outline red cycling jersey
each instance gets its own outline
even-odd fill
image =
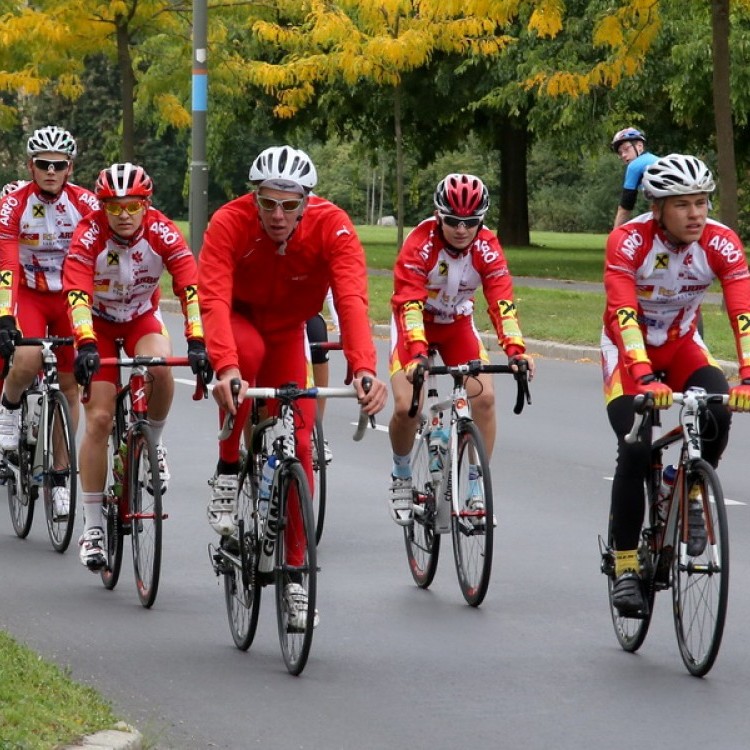
[[[489,312],[501,346],[508,356],[524,353],[525,345],[518,325],[513,294],[513,283],[501,245],[496,235],[487,228],[482,228],[465,254],[456,256],[448,251],[439,231],[436,218],[429,218],[420,223],[407,237],[398,255],[394,270],[394,291],[391,302],[395,321],[412,358],[427,353],[428,339],[424,326],[450,324],[473,315],[475,293],[480,284],[489,306]]]
[[[20,284],[42,292],[60,292],[62,288],[62,269],[74,230],[81,218],[98,208],[99,204],[94,194],[74,184],[66,183],[58,197],[52,198],[45,196],[33,181],[0,199],[0,315],[16,315],[18,288]]]
[[[269,238],[261,224],[255,194],[248,194],[226,204],[213,215],[206,233],[199,260],[199,280],[202,296],[201,303],[208,351],[213,366],[217,373],[239,365],[237,346],[231,322],[233,311],[250,321],[260,333],[276,334],[280,331],[303,328],[306,321],[321,311],[329,286],[333,291],[345,355],[353,371],[376,372],[376,354],[370,331],[365,254],[352,223],[344,211],[328,201],[312,195],[291,237],[281,246]]]
[[[631,377],[637,379],[652,372],[650,348],[666,346],[694,334],[699,307],[710,284],[718,278],[722,285],[727,311],[736,340],[741,379],[750,377],[750,275],[742,244],[736,233],[724,225],[709,218],[699,241],[677,246],[669,242],[650,212],[615,229],[608,237],[604,278],[607,304],[604,316],[604,335],[616,345],[620,359]]]
[[[63,283],[77,345],[96,339],[91,315],[111,323],[127,323],[155,310],[159,300],[159,281],[165,267],[172,277],[174,293],[180,298],[185,318],[185,335],[187,339],[203,339],[197,288],[197,266],[191,251],[177,227],[160,211],[150,207],[145,212],[141,229],[126,244],[114,234],[109,225],[105,211],[101,209],[83,219],[75,230],[64,270]]]

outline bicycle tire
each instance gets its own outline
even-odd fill
[[[299,675],[306,665],[311,647],[316,617],[317,563],[314,523],[308,483],[304,470],[297,459],[286,460],[280,466],[280,529],[276,542],[274,557],[275,565],[275,588],[278,632],[282,654],[288,671],[293,675]],[[285,589],[288,583],[299,583],[307,593],[308,605],[304,627],[294,628],[290,625],[288,608],[285,599]],[[298,522],[302,524],[300,536],[305,546],[302,565],[291,568],[287,563],[289,536],[290,513],[295,513],[295,504],[299,513]],[[289,495],[296,489],[297,501]]]
[[[712,668],[720,648],[727,610],[729,577],[729,546],[728,523],[722,487],[715,470],[702,458],[688,464],[686,487],[700,486],[708,542],[700,555],[688,558],[682,539],[687,539],[687,519],[684,511],[686,504],[681,503],[674,547],[681,551],[674,556],[672,564],[673,578],[673,612],[676,635],[682,660],[690,673],[695,676],[704,676]]]
[[[407,558],[413,579],[419,587],[425,589],[429,587],[433,580],[437,569],[440,549],[440,535],[435,532],[435,525],[437,509],[431,474],[429,470],[428,436],[423,431],[423,425],[417,434],[411,458],[412,475],[413,513],[414,519],[412,524],[404,527],[404,536]]]
[[[228,619],[233,640],[238,649],[245,651],[250,647],[256,633],[261,599],[261,588],[258,583],[257,570],[257,546],[258,542],[257,509],[257,493],[254,480],[253,461],[246,461],[239,478],[238,499],[238,535],[230,539],[222,538],[222,547],[233,544],[235,556],[240,560],[240,566],[227,562],[224,569],[224,588]]]
[[[29,535],[32,526],[38,489],[32,486],[30,481],[32,453],[33,447],[28,445],[25,438],[25,428],[27,420],[27,413],[26,398],[22,398],[21,407],[21,428],[18,449],[16,453],[18,476],[9,469],[6,484],[11,520],[14,531],[19,538],[24,539]]]
[[[127,469],[128,503],[130,520],[134,575],[139,599],[144,608],[150,608],[156,599],[159,584],[162,548],[162,491],[156,446],[150,426],[145,422],[137,422],[133,427],[129,437]]]
[[[458,513],[452,513],[451,526],[455,565],[461,591],[467,603],[475,607],[480,605],[485,598],[489,585],[492,567],[494,532],[493,497],[489,463],[482,438],[476,425],[471,420],[461,420],[457,426],[458,446],[457,457],[458,463],[457,472],[458,480],[452,492],[458,493]],[[481,491],[484,508],[481,512],[471,509],[467,505],[477,492]],[[470,471],[478,471],[478,477],[470,478]]]
[[[314,480],[313,495],[313,505],[315,520],[315,531],[316,543],[319,544],[322,536],[325,518],[327,494],[327,465],[325,457],[325,444],[322,420],[317,416],[312,435],[313,469]]]
[[[53,548],[63,554],[69,546],[74,530],[77,499],[77,469],[76,447],[69,406],[65,396],[60,390],[49,390],[48,395],[48,423],[46,433],[47,442],[44,448],[44,471],[42,488],[48,533]],[[63,486],[67,489],[69,498],[68,515],[58,520],[54,516],[53,487]],[[55,463],[68,468],[54,469]],[[62,478],[65,484],[58,484]]]
[[[113,458],[119,449],[119,438],[115,427],[109,438],[108,451],[108,465],[105,494],[102,506],[102,523],[105,534],[105,543],[104,547],[106,562],[105,566],[100,572],[100,577],[106,589],[111,590],[117,585],[122,567],[122,563],[124,543],[124,531],[119,511],[120,498],[115,487],[112,465]],[[121,407],[118,401],[117,412]],[[121,484],[118,492],[122,492]]]

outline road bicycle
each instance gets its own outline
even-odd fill
[[[52,337],[19,339],[15,345],[41,347],[42,365],[33,383],[24,393],[21,404],[21,426],[17,451],[6,454],[3,459],[0,474],[7,488],[12,525],[18,537],[26,538],[31,529],[36,501],[41,489],[48,534],[54,549],[62,554],[68,548],[74,527],[77,492],[77,469],[75,439],[68,402],[59,385],[55,348],[73,345],[73,337]],[[54,494],[61,492],[68,498],[68,509],[66,514],[56,513]]]
[[[415,416],[419,406],[420,392],[425,382],[427,387],[427,408],[421,419],[411,456],[413,505],[413,522],[404,528],[406,554],[413,579],[420,588],[427,588],[433,581],[438,565],[441,534],[451,533],[457,576],[462,593],[468,605],[479,606],[485,597],[489,585],[492,562],[495,518],[489,461],[481,435],[471,417],[465,379],[484,373],[512,373],[517,380],[517,395],[514,413],[520,414],[525,403],[531,403],[525,362],[520,362],[515,371],[508,365],[484,364],[478,360],[454,366],[434,365],[435,352],[430,350],[427,367],[415,370],[413,396],[409,416]],[[453,380],[452,392],[446,399],[439,400],[437,382],[438,375],[450,375]],[[445,435],[444,414],[447,410],[450,416],[447,445],[438,445],[438,435]]]
[[[652,429],[653,433],[649,473],[645,483],[647,507],[640,538],[639,558],[645,608],[634,616],[621,616],[612,603],[612,593],[615,577],[615,558],[610,527],[606,544],[600,537],[601,571],[608,576],[609,606],[616,636],[622,648],[630,652],[636,652],[645,640],[651,620],[656,592],[672,588],[673,617],[677,641],[682,659],[689,672],[696,676],[704,676],[711,668],[719,652],[726,616],[729,575],[729,552],[728,523],[721,484],[715,469],[701,457],[701,426],[706,418],[708,404],[728,404],[727,394],[710,394],[700,388],[690,388],[683,393],[673,392],[673,403],[681,406],[678,425],[661,436],[660,411],[652,408],[654,402],[642,395],[636,396],[634,402],[637,415],[632,429],[625,439],[631,443],[641,439],[646,430]],[[695,556],[688,555],[688,503],[700,499],[708,541],[702,553]],[[678,446],[679,456],[674,484],[666,497],[661,496],[664,451],[672,445]]]
[[[294,419],[296,401],[301,398],[357,398],[354,386],[334,388],[300,388],[291,383],[278,388],[251,387],[245,391],[245,397],[256,399],[253,405],[253,427],[249,453],[240,471],[237,496],[238,528],[235,534],[223,537],[219,545],[209,544],[209,555],[214,572],[224,579],[225,600],[230,628],[235,645],[243,651],[249,648],[255,636],[263,586],[275,585],[278,636],[285,665],[291,674],[299,675],[305,667],[310,651],[315,623],[318,566],[311,498],[307,476],[296,453]],[[307,595],[307,611],[303,626],[292,623],[285,593],[289,583],[299,584]],[[277,459],[266,510],[261,505],[260,486],[263,467],[270,457]],[[257,399],[277,399],[280,406],[279,416],[262,418],[257,407]],[[226,439],[232,432],[234,422],[232,415],[227,415],[218,439]],[[366,429],[369,417],[362,412],[354,439],[360,441]],[[240,386],[238,382],[232,386],[238,394]]]
[[[109,446],[108,474],[102,508],[103,527],[105,535],[103,546],[106,563],[100,574],[104,586],[111,591],[117,585],[121,571],[125,536],[131,536],[134,573],[138,596],[143,607],[150,608],[156,599],[160,576],[162,548],[162,521],[169,516],[163,512],[162,491],[156,445],[147,416],[148,397],[147,392],[149,367],[182,366],[188,365],[187,357],[162,357],[143,355],[123,357],[122,340],[117,340],[118,356],[101,358],[101,367],[117,367],[117,395]],[[197,377],[194,401],[207,397],[207,387],[200,372]],[[130,368],[128,383],[123,383],[122,368]]]

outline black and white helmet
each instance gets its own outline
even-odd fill
[[[650,201],[673,196],[703,193],[712,193],[715,189],[715,183],[711,172],[703,161],[694,156],[678,154],[672,154],[660,158],[649,166],[644,174],[642,182],[645,195]]]
[[[5,184],[0,191],[0,199],[28,184],[28,181],[24,180],[15,180]]]
[[[77,153],[77,148],[75,140],[70,133],[66,130],[57,126],[47,126],[35,131],[32,136],[28,139],[27,146],[27,153],[30,158],[40,153],[49,152],[65,153],[70,159],[74,159]]]
[[[304,151],[285,145],[266,148],[256,157],[249,171],[249,179],[254,184],[281,190],[297,191],[305,194],[311,191],[317,183],[317,171],[310,158]]]

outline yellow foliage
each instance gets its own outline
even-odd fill
[[[192,121],[191,113],[187,111],[180,100],[174,94],[168,93],[157,95],[155,102],[158,110],[163,119],[171,125],[177,128],[190,128]]]
[[[562,29],[562,19],[564,11],[562,0],[545,0],[536,4],[537,6],[532,13],[528,25],[528,29],[535,32],[541,37],[547,37],[554,38]]]

